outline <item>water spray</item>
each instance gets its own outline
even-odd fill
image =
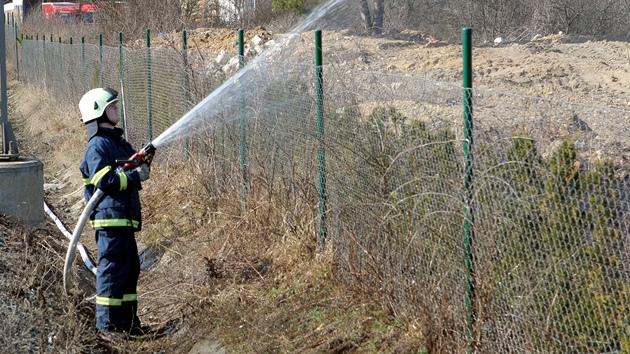
[[[184,132],[189,133],[193,128],[197,134],[204,130],[199,128],[201,122],[208,123],[208,118],[217,116],[232,104],[229,103],[240,95],[239,91],[242,85],[259,86],[256,82],[251,81],[251,72],[255,69],[261,69],[265,61],[276,61],[285,47],[299,35],[310,28],[316,23],[329,17],[344,17],[343,8],[350,6],[351,2],[344,0],[328,0],[317,6],[307,17],[302,20],[277,42],[274,46],[267,49],[230,77],[220,86],[198,103],[183,116],[153,140],[154,147],[158,147],[165,143],[180,137]],[[217,126],[211,123],[206,126],[210,129]],[[265,78],[264,85],[268,84],[270,78]],[[232,120],[237,122],[237,117]],[[226,122],[233,121],[229,118]]]
[[[63,278],[63,284],[65,293],[68,294],[69,276],[71,264],[73,263],[78,242],[84,227],[93,209],[100,201],[104,194],[104,193],[101,189],[97,188],[86,205],[74,229],[68,248],[65,260]],[[150,142],[139,151],[126,160],[116,160],[117,163],[122,164],[118,169],[122,171],[127,171],[144,163],[149,164],[151,163],[155,153],[156,147]]]
[[[221,112],[226,104],[211,104],[215,102],[229,102],[232,97],[238,97],[234,90],[247,81],[247,73],[267,59],[272,60],[271,55],[280,51],[285,44],[310,27],[316,21],[332,14],[331,10],[343,3],[351,3],[344,0],[330,0],[321,4],[308,16],[297,25],[277,44],[271,50],[265,51],[220,86],[146,146],[127,160],[119,162],[124,164],[120,167],[125,171],[144,163],[150,163],[157,147],[176,138],[184,132],[189,132],[191,127],[195,127],[196,132],[200,132],[199,125],[200,121],[207,122],[209,117],[215,116]],[[74,258],[75,250],[84,225],[93,209],[105,193],[97,188],[80,217],[72,236],[66,257],[64,268],[64,288],[67,294],[67,289],[70,266]],[[342,16],[342,11],[336,11],[333,16]],[[211,122],[207,127],[216,127]]]

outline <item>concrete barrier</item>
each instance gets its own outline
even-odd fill
[[[0,213],[4,214],[11,220],[31,228],[43,226],[45,218],[44,206],[43,175],[43,163],[39,160],[27,158],[19,158],[13,161],[0,161]]]

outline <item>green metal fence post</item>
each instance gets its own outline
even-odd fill
[[[55,60],[54,49],[52,42],[54,44],[53,35],[52,33],[50,36],[50,41],[51,45],[49,49],[50,53],[51,60],[48,61],[48,67],[45,68],[46,72],[46,81],[50,80],[51,84],[54,80],[55,76],[53,73],[54,69],[53,70]]]
[[[75,65],[74,60],[74,53],[73,38],[71,37],[69,37],[70,53],[70,57],[71,69],[72,67],[71,71],[72,73]],[[74,83],[68,83],[68,85],[69,91],[73,90],[74,86]]]
[[[148,131],[148,142],[152,141],[152,134],[151,99],[151,63],[150,40],[150,29],[146,29],[146,68],[147,72],[146,91],[147,109]]]
[[[19,51],[18,43],[18,39],[17,41],[18,35],[18,31],[17,24],[16,22],[14,26],[15,34],[15,50],[16,70],[16,77],[19,82],[19,56],[18,49]],[[21,40],[20,42],[24,39],[23,36],[23,35],[20,36]]]
[[[46,72],[46,64],[47,66],[46,58],[46,54],[45,47],[46,39],[44,34],[42,37],[42,55],[43,67],[42,65],[43,70],[44,80],[43,79],[44,85],[44,89],[46,89],[46,77],[47,79]]]
[[[188,103],[189,99],[188,74],[187,73],[188,64],[187,41],[187,34],[186,30],[182,30],[182,45],[183,67],[183,85],[184,91],[183,89],[184,108],[186,112],[188,111],[189,107]],[[187,162],[189,158],[189,135],[186,131],[185,144],[185,158]]]
[[[467,353],[474,352],[473,333],[476,319],[475,302],[475,280],[473,249],[474,233],[473,228],[473,214],[471,208],[472,198],[473,194],[472,190],[473,170],[473,126],[472,77],[472,28],[463,28],[462,33],[463,55],[463,129],[464,138],[463,149],[465,162],[464,193],[465,197],[464,204],[464,244],[466,275],[466,295],[465,302],[466,310],[467,338],[468,342]]]
[[[245,212],[246,199],[248,188],[248,172],[246,155],[247,156],[245,116],[245,101],[244,86],[241,79],[239,80],[240,98],[240,105],[239,109],[240,113],[240,164],[242,177],[241,184],[241,199],[242,211]],[[238,29],[238,36],[239,60],[239,70],[242,70],[244,66],[244,33],[243,29]]]
[[[86,75],[85,54],[85,38],[83,35],[81,38],[81,60],[82,76],[83,92],[87,91],[86,79]]]
[[[238,33],[238,37],[239,57],[239,69],[242,69],[244,66],[244,30],[239,28]]]
[[[103,80],[104,73],[103,75],[104,68],[103,70],[104,65],[103,60],[103,38],[102,34],[99,34],[98,40],[99,52],[99,61],[100,65],[99,78],[99,86],[102,87],[103,85]]]
[[[125,111],[124,81],[123,58],[123,36],[122,32],[118,32],[119,54],[119,65],[120,87],[120,99],[121,107],[120,112],[121,122],[121,126],[126,136],[128,136],[127,134],[125,118],[126,118]]]
[[[52,76],[57,78],[57,85],[62,86],[67,83],[67,81],[62,79],[63,74],[61,73],[64,73],[63,68],[63,67],[65,60],[63,60],[62,39],[61,35],[58,38],[58,46],[57,44],[58,52],[59,56],[57,60],[59,66],[57,74],[58,75]]]
[[[327,232],[326,218],[327,204],[325,166],[324,135],[323,78],[323,70],[322,65],[323,61],[322,48],[322,31],[318,28],[315,32],[315,59],[316,89],[317,123],[318,155],[319,184],[318,182],[319,205],[318,212],[319,210],[320,224],[319,233],[317,242],[319,251],[323,252],[326,246]]]

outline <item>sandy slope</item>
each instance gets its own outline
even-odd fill
[[[489,88],[499,91],[598,105],[603,105],[626,109],[630,107],[630,43],[626,42],[560,35],[538,37],[526,42],[493,44],[473,48],[474,84],[476,88]],[[418,31],[407,31],[378,38],[372,38],[352,35],[346,32],[324,32],[323,42],[325,63],[360,70],[408,74],[448,82],[460,83],[462,62],[460,45],[447,44]],[[221,51],[236,53],[236,29],[198,29],[187,33],[189,49],[200,49],[217,53]],[[285,34],[273,34],[261,27],[245,31],[246,49],[252,45],[252,39],[257,35],[264,42],[273,39],[277,40]],[[155,42],[152,46],[181,48],[181,33],[169,33]],[[296,50],[308,62],[312,52],[311,42],[314,35],[310,32],[302,35],[306,47]]]

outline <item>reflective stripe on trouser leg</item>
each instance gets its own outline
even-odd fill
[[[96,241],[98,249],[96,324],[97,329],[109,331],[114,330],[124,330],[129,327],[133,319],[129,309],[137,307],[135,298],[137,278],[136,264],[139,263],[136,243],[134,237],[134,232],[132,228],[113,228],[96,232]],[[133,289],[130,289],[129,283],[133,283]],[[130,294],[134,294],[134,299],[130,298]],[[132,301],[123,301],[127,299]]]
[[[123,301],[123,299],[110,298],[98,296],[96,298],[96,303],[97,305],[110,306],[121,306]]]

